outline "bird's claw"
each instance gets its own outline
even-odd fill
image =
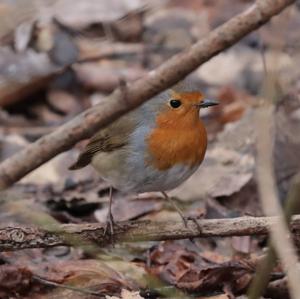
[[[201,227],[199,223],[198,224],[198,220],[202,218],[200,215],[200,217],[194,216],[187,216],[181,215],[181,218],[185,227],[188,228],[188,221],[193,221],[197,227],[199,231],[200,233],[201,231]]]
[[[106,222],[105,221],[105,226],[103,234],[103,236],[109,235],[109,236],[113,237],[115,232],[114,227],[117,226],[117,225],[114,220],[113,216],[110,212],[109,214],[108,212]]]
[[[111,217],[107,217],[107,219],[105,223],[105,227],[104,229],[103,236],[105,236],[109,234],[111,236],[113,236],[114,232],[114,227],[113,229],[114,223],[113,218]]]
[[[200,217],[194,216],[188,216],[187,218],[186,216],[186,221],[187,221],[189,220],[194,222],[197,227],[199,232],[201,232],[201,230],[202,230],[200,225],[198,221],[198,220],[202,218],[200,215]]]
[[[200,216],[201,217],[193,216],[183,216],[181,217],[185,227],[188,228],[188,221],[193,221],[198,229],[199,233],[202,231],[201,227],[197,220],[200,220],[198,219],[202,217]],[[190,241],[198,248],[199,248],[194,238],[189,238]]]
[[[114,219],[111,213],[108,213],[107,218],[105,224],[103,235],[103,237],[108,237],[114,247],[114,242],[115,242],[114,238],[115,234],[115,228],[121,227],[121,225],[120,225],[114,221]]]

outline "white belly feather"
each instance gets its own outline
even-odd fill
[[[150,129],[149,126],[141,126],[136,130],[134,131],[130,137],[131,141],[129,144],[120,149],[110,152],[100,152],[95,155],[92,160],[92,164],[102,177],[105,180],[115,188],[121,191],[126,192],[139,193],[146,192],[167,191],[175,188],[191,176],[197,169],[199,165],[192,167],[188,165],[178,164],[166,170],[159,170],[145,162],[148,156],[146,149],[145,136],[147,136]]]
[[[199,166],[191,167],[187,165],[178,164],[166,170],[160,170],[156,169],[152,166],[145,164],[143,152],[131,152],[130,157],[126,156],[124,150],[118,150],[113,153],[100,152],[95,155],[92,161],[92,165],[98,170],[102,178],[115,188],[121,191],[126,192],[138,193],[147,192],[165,191],[173,189],[182,183],[194,173]]]

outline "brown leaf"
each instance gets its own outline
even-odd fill
[[[229,285],[234,292],[239,292],[245,289],[248,285],[252,277],[253,271],[252,263],[244,262],[241,260],[232,260],[225,262],[214,262],[213,260],[209,260],[197,252],[187,250],[187,249],[177,243],[165,242],[159,245],[151,254],[151,261],[153,266],[149,270],[153,273],[158,275],[165,281],[178,287],[179,288],[189,292],[198,292],[210,290],[215,291],[222,290],[225,285]]]
[[[98,293],[104,296],[107,295],[115,296],[120,294],[122,289],[132,289],[131,282],[125,279],[122,275],[106,265],[105,263],[97,260],[76,260],[72,261],[68,261],[55,263],[47,263],[38,265],[33,269],[33,273],[44,280],[47,287],[47,281],[62,285],[58,288],[55,288],[51,291],[46,293],[43,298],[59,299],[64,298],[76,299],[82,298],[99,298],[99,296],[94,296],[93,293]],[[91,293],[88,297],[84,297],[82,293],[63,287],[64,285],[78,288]],[[40,284],[44,285],[41,280]]]
[[[288,288],[288,284],[286,276],[285,278],[279,279],[270,283],[267,288],[265,294],[265,296],[273,299],[279,299],[286,298],[286,299],[290,298]]]
[[[188,200],[211,197],[229,196],[239,191],[250,181],[253,176],[254,162],[254,158],[252,155],[242,154],[237,151],[225,148],[223,144],[219,143],[216,143],[213,149],[208,149],[205,160],[196,173],[188,180],[183,184],[170,193],[173,195],[184,200]]]
[[[247,254],[248,253],[250,253],[251,239],[251,237],[249,236],[244,236],[238,237],[240,236],[234,236],[236,237],[232,237],[232,245],[235,250],[239,252]]]
[[[118,297],[112,296],[114,297],[108,296],[106,296],[106,299],[143,299],[139,294],[139,292],[132,292],[125,289],[122,289],[121,296],[122,297]]]
[[[14,296],[19,293],[23,293],[30,288],[31,281],[32,277],[32,273],[26,268],[13,265],[1,265],[0,268],[0,297],[2,298],[6,298],[6,296]]]
[[[221,88],[216,97],[220,102],[222,104],[214,108],[218,113],[218,120],[222,125],[227,123],[236,121],[242,118],[244,114],[249,107],[253,106],[254,100],[250,95],[243,91],[238,90],[233,88],[229,86],[224,86],[226,87]]]
[[[228,295],[224,294],[220,294],[220,295],[205,297],[199,297],[196,299],[229,299]]]

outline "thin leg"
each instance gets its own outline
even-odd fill
[[[112,213],[112,193],[113,189],[114,188],[110,187],[109,192],[109,207],[107,215],[105,230],[104,231],[104,235],[106,235],[108,228],[110,229],[110,233],[113,237],[114,231],[114,221]]]
[[[114,188],[110,187],[109,192],[109,211],[108,211],[110,219],[113,219],[112,212],[112,195],[113,189]]]
[[[182,211],[176,204],[174,200],[172,200],[172,198],[168,196],[166,192],[162,191],[161,194],[162,192],[163,197],[169,201],[178,213],[180,216],[182,220],[185,227],[188,228],[187,221],[188,220],[192,220],[196,225],[199,231],[201,231],[201,228],[197,221],[194,217],[185,217],[183,212]],[[198,246],[193,238],[189,238],[190,242],[191,241],[197,248]]]
[[[182,210],[177,206],[175,202],[172,198],[168,196],[166,192],[162,191],[161,194],[162,192],[163,197],[169,201],[178,213],[180,216],[186,228],[187,226],[187,220],[192,220],[196,225],[199,231],[201,231],[201,228],[198,222],[197,221],[196,217],[188,217],[184,216],[184,214]]]
[[[172,198],[168,196],[166,192],[162,191],[161,194],[162,192],[163,197],[169,201],[178,213],[180,216],[185,226],[186,228],[187,226],[187,220],[182,211],[176,204]]]

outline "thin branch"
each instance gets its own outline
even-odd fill
[[[249,289],[248,295],[249,299],[256,299],[260,298],[268,286],[273,268],[275,267],[277,258],[276,253],[272,244],[269,239],[268,244],[269,248],[266,255],[257,266],[256,273]],[[297,174],[293,179],[291,188],[285,201],[284,214],[286,222],[290,223],[292,216],[296,214],[300,213],[300,204],[299,200],[300,194],[300,174]],[[299,241],[296,237],[295,240],[298,244],[297,245],[299,248]]]
[[[257,110],[257,116],[256,124],[257,128],[257,170],[258,184],[262,205],[265,215],[270,216],[279,215],[278,221],[271,226],[270,229],[271,241],[282,263],[287,274],[289,288],[292,298],[297,299],[300,294],[300,286],[299,282],[300,276],[300,272],[297,265],[298,261],[296,251],[290,238],[289,237],[290,233],[280,204],[274,176],[273,163],[273,139],[272,133],[273,117],[274,111],[272,105],[266,105]],[[275,254],[272,252],[271,257]],[[268,266],[271,267],[271,262]]]
[[[92,245],[96,245],[100,247],[108,246],[111,242],[129,242],[170,240],[205,237],[223,237],[253,235],[266,235],[271,227],[277,226],[279,217],[241,217],[230,219],[222,219],[198,220],[201,230],[192,220],[188,221],[188,228],[180,221],[155,222],[149,221],[121,222],[116,225],[113,240],[108,236],[103,236],[105,225],[100,223],[78,224],[51,225],[51,228],[39,228],[30,226],[18,225],[4,226],[0,227],[0,251],[18,250],[28,248],[43,248],[64,245],[79,246]],[[300,234],[300,215],[293,217],[291,226],[296,237]]]
[[[270,18],[279,13],[288,6],[296,1],[294,0],[258,0],[249,9],[233,18],[212,32],[205,38],[201,40],[185,51],[174,56],[156,69],[150,72],[141,79],[129,85],[127,89],[127,101],[124,103],[122,92],[118,89],[103,103],[87,110],[71,121],[62,126],[54,132],[40,139],[1,164],[0,167],[0,189],[4,189],[11,185],[39,166],[63,151],[72,147],[76,142],[89,137],[100,128],[108,124],[123,114],[136,107],[165,89],[170,87],[182,79],[202,64],[225,49],[229,47],[245,36],[245,35],[258,28],[270,20]]]
[[[287,235],[289,233],[287,227],[293,214],[297,214],[299,210],[299,205],[298,200],[300,193],[299,174],[295,176],[292,186],[286,199],[284,211],[280,207],[276,184],[275,183],[273,161],[273,151],[272,126],[274,119],[272,108],[270,107],[257,112],[257,122],[258,140],[257,147],[258,151],[257,168],[261,198],[264,203],[263,205],[266,215],[273,215],[274,212],[282,217],[278,225],[284,223],[286,227],[282,227],[281,232],[274,229],[274,234],[282,234],[283,229]],[[265,257],[258,266],[256,270],[256,274],[250,286],[248,294],[249,299],[256,299],[261,298],[266,289],[270,279],[271,270],[276,266],[277,254],[278,249],[274,245],[274,236],[268,242],[268,251]],[[264,82],[265,88],[265,97],[270,101],[276,99],[276,88],[274,79],[269,72],[267,67],[267,63],[264,51],[262,38],[260,38],[261,44],[261,54],[265,78]],[[288,276],[288,280],[293,289],[293,296],[297,296],[298,290],[296,284],[296,279],[292,282]],[[291,264],[292,260],[297,261],[297,257],[295,253],[291,252],[289,258]],[[290,241],[288,245],[294,252],[293,245]],[[300,274],[299,270],[295,269],[295,272],[290,275]],[[278,236],[278,245],[280,236]]]

